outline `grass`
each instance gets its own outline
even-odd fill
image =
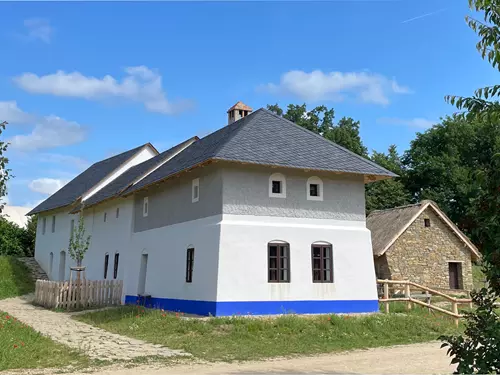
[[[34,291],[35,285],[28,268],[22,263],[15,258],[7,256],[0,256],[0,299],[3,299],[18,296],[29,293]]]
[[[6,313],[0,312],[0,371],[11,369],[29,368],[52,367],[59,367],[71,365],[79,367],[85,367],[90,365],[90,360],[86,357],[68,349],[66,346],[55,343],[50,339],[41,335],[30,327],[18,321],[13,317]]]
[[[482,271],[482,266],[479,264],[473,264],[472,269],[473,280],[473,284],[475,289],[480,289],[484,287],[486,278],[483,272]]]
[[[305,355],[364,348],[413,343],[434,340],[442,334],[449,334],[457,331],[452,320],[440,314],[428,313],[426,309],[416,307],[408,314],[402,304],[392,304],[392,314],[377,314],[362,316],[310,316],[306,317],[287,315],[271,318],[256,318],[234,317],[203,319],[185,319],[177,315],[164,313],[158,310],[151,310],[135,306],[127,306],[78,316],[74,318],[112,332],[186,351],[203,360],[218,361],[246,360],[295,355]]]

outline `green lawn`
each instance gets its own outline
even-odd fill
[[[484,274],[482,271],[481,265],[474,265],[473,263],[472,270],[473,278],[473,282],[474,288],[479,289],[480,289],[485,286],[485,279],[486,279]]]
[[[29,293],[34,291],[35,286],[30,273],[26,266],[15,258],[6,256],[0,256],[0,299],[18,296]]]
[[[56,343],[50,339],[41,335],[30,327],[21,323],[7,313],[0,311],[0,371],[11,369],[27,368],[60,367],[71,365],[82,367],[88,366],[91,362],[88,358],[71,350],[65,346]],[[34,282],[26,266],[13,257],[0,256],[0,299],[18,296],[34,291]]]
[[[81,315],[75,318],[109,331],[178,349],[182,349],[201,359],[213,361],[247,360],[281,356],[322,353],[353,349],[430,341],[435,340],[442,334],[449,334],[457,331],[452,320],[440,314],[429,314],[426,309],[416,308],[409,313],[405,312],[403,305],[393,304],[391,308],[392,314],[378,314],[363,316],[312,316],[304,317],[289,315],[271,318],[247,318],[243,317],[200,319],[185,319],[180,316],[134,306],[128,306]]]
[[[72,351],[63,345],[57,344],[50,339],[41,335],[28,326],[21,323],[11,316],[6,313],[0,312],[0,371],[11,369],[30,368],[53,367],[61,367],[71,365],[82,367],[88,366],[90,363],[88,358]]]

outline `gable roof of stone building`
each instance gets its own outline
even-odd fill
[[[63,207],[74,203],[84,194],[123,164],[146,147],[151,147],[157,154],[157,150],[149,142],[140,146],[111,157],[95,163],[84,171],[30,211],[26,214],[31,215],[41,212]]]
[[[431,208],[436,214],[447,226],[464,244],[471,252],[475,258],[480,258],[481,256],[477,248],[459,228],[449,219],[445,213],[441,211],[435,202],[429,200],[425,200],[419,203],[411,205],[396,207],[391,209],[374,211],[367,217],[366,224],[367,228],[371,231],[372,239],[373,254],[377,257],[382,256],[406,230],[427,208]]]

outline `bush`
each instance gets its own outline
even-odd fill
[[[29,219],[26,229],[20,227],[16,224],[11,222],[4,217],[0,217],[0,255],[21,256],[33,256],[34,254],[36,227],[36,219]]]

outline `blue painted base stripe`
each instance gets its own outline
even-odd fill
[[[224,301],[220,302],[176,299],[151,297],[147,298],[128,295],[125,298],[125,304],[139,304],[147,307],[207,316],[258,315],[269,315],[293,313],[302,314],[356,313],[370,313],[379,311],[379,305],[377,300],[326,300],[304,301],[240,301],[232,302]]]

